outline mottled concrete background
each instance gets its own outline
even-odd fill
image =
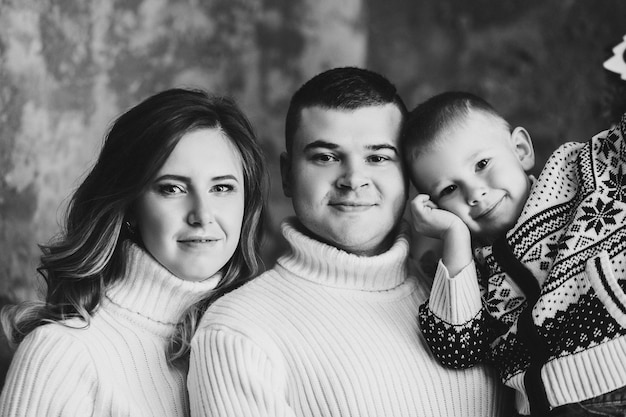
[[[117,114],[151,94],[173,86],[199,87],[234,96],[256,126],[272,166],[273,182],[270,232],[265,246],[267,262],[271,264],[282,244],[275,234],[280,219],[290,213],[290,202],[281,196],[277,160],[283,146],[283,120],[290,95],[305,80],[324,69],[344,65],[366,66],[387,75],[399,88],[409,107],[444,89],[465,89],[484,95],[514,123],[526,126],[532,134],[542,163],[549,151],[565,140],[583,140],[603,128],[623,101],[624,82],[601,67],[626,32],[626,3],[622,0],[471,0],[163,0],[0,0],[0,304],[35,298],[41,289],[35,270],[39,255],[37,243],[48,241],[57,231],[68,196],[94,160],[107,127]],[[0,340],[0,386],[11,351]]]

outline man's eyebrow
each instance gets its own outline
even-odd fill
[[[307,144],[302,151],[306,151],[310,149],[322,148],[331,149],[338,149],[340,145],[322,140],[317,140]],[[366,145],[365,148],[372,151],[377,151],[383,149],[387,149],[393,151],[398,156],[398,151],[396,147],[392,145],[388,144],[377,144],[375,145]]]
[[[392,151],[397,155],[399,154],[397,149],[395,146],[388,144],[380,144],[378,145],[368,145],[366,148],[370,150],[376,151],[384,149],[387,149]]]
[[[306,145],[303,149],[303,151],[306,151],[310,149],[321,148],[333,149],[337,149],[339,146],[336,144],[322,140],[316,140]]]

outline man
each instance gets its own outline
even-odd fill
[[[494,372],[481,367],[460,371],[442,368],[429,351],[417,325],[418,308],[428,295],[430,284],[410,277],[407,271],[408,237],[401,219],[407,197],[407,181],[398,152],[399,137],[406,109],[394,86],[382,76],[360,68],[336,68],[319,74],[304,84],[292,98],[286,121],[286,153],[280,157],[284,193],[292,199],[296,217],[283,222],[282,230],[291,250],[278,260],[274,268],[217,301],[205,315],[192,342],[192,353],[188,386],[193,416],[500,416],[505,397]]]

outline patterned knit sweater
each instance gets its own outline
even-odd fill
[[[137,246],[126,245],[129,261],[125,277],[117,285],[106,292],[106,296],[92,318],[89,326],[85,327],[84,322],[74,319],[65,322],[42,325],[29,334],[19,346],[11,364],[0,400],[0,416],[61,416],[65,417],[106,416],[189,416],[189,410],[186,389],[186,371],[168,366],[166,355],[167,339],[173,334],[176,324],[185,310],[213,289],[220,277],[216,276],[201,282],[191,282],[178,279]]]
[[[511,403],[495,372],[482,366],[467,370],[454,370],[442,367],[431,354],[418,328],[416,319],[419,305],[426,299],[430,283],[407,277],[406,264],[408,240],[402,233],[388,252],[372,257],[362,257],[342,251],[312,239],[298,231],[294,220],[283,222],[282,231],[291,248],[291,252],[280,258],[273,269],[223,297],[211,306],[193,340],[188,384],[192,416],[273,416],[309,416],[314,417],[367,416],[403,417],[418,416],[481,417],[502,415],[503,405]]]
[[[444,364],[455,367],[467,367],[486,359],[495,363],[505,384],[517,390],[517,409],[523,414],[541,415],[554,407],[595,397],[626,385],[626,171],[626,114],[619,125],[594,137],[589,142],[564,144],[552,155],[531,189],[530,196],[518,221],[506,235],[491,246],[477,249],[475,253],[479,279],[472,264],[451,280],[440,262],[430,299],[420,310],[420,324],[433,351]]]

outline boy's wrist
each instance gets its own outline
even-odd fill
[[[464,223],[459,221],[448,228],[442,237],[443,246],[442,255],[442,261],[450,273],[450,277],[454,277],[472,261],[471,238],[470,231]]]
[[[443,233],[441,238],[444,242],[451,240],[460,243],[466,242],[471,247],[471,235],[468,227],[459,219],[452,223]]]

